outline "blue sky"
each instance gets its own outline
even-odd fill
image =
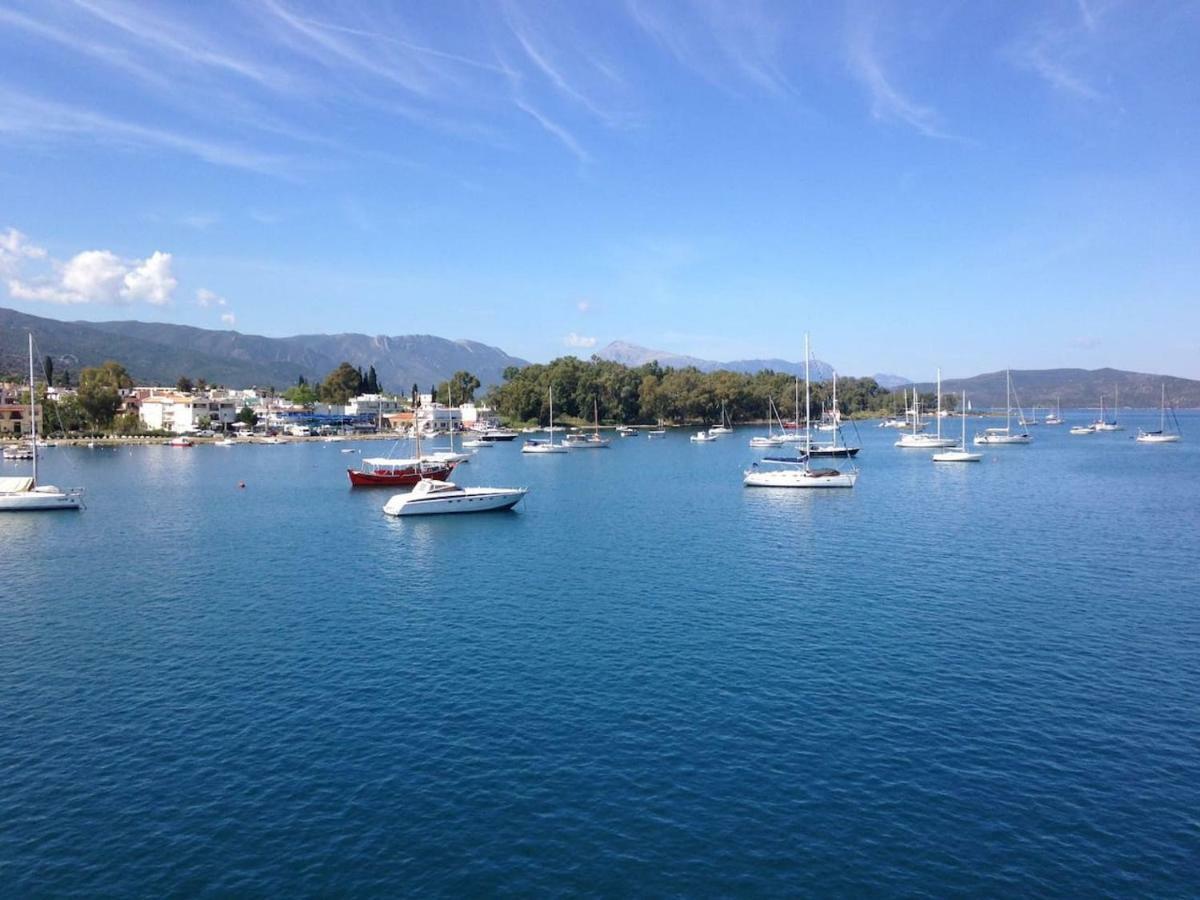
[[[711,358],[802,357],[803,331],[813,332],[814,353],[845,372],[966,375],[1004,367],[1109,366],[1200,377],[1200,4],[1085,0],[939,3],[665,2],[189,3],[0,0],[0,303],[53,318],[162,320],[273,335],[309,332],[426,333],[482,340],[536,361],[621,340]]]

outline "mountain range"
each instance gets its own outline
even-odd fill
[[[613,341],[595,354],[601,358],[634,367],[657,361],[661,366],[677,368],[692,367],[704,372],[723,370],[751,374],[767,370],[799,376],[804,376],[804,363],[772,358],[766,359],[747,359],[721,362],[647,348],[623,341]],[[832,378],[834,369],[829,363],[813,359],[810,365],[812,381],[823,381]],[[894,375],[881,373],[871,376],[882,386],[888,389],[911,383],[910,379]]]
[[[1200,381],[1190,379],[1107,368],[1092,370],[1062,368],[1039,370],[1012,370],[1014,404],[1019,403],[1027,414],[1033,405],[1044,407],[1060,404],[1064,408],[1093,408],[1099,406],[1102,394],[1106,405],[1111,408],[1116,395],[1121,407],[1154,408],[1159,407],[1161,386],[1165,384],[1168,404],[1186,409],[1200,407]],[[965,392],[972,407],[977,410],[989,407],[1003,409],[1006,402],[1006,372],[998,371],[965,378],[942,379],[942,389],[945,394]],[[932,392],[937,387],[933,382],[916,385],[923,392]]]
[[[311,382],[319,381],[344,361],[363,369],[373,365],[384,388],[404,392],[415,382],[423,388],[443,380],[459,370],[471,371],[485,386],[501,383],[503,369],[528,363],[497,348],[471,340],[452,340],[426,335],[386,336],[349,333],[275,338],[172,324],[131,321],[65,322],[0,308],[0,371],[13,373],[25,370],[27,355],[26,332],[33,331],[39,356],[51,356],[59,373],[65,368],[77,373],[80,368],[115,360],[121,363],[139,384],[174,384],[181,375],[231,387],[272,386],[281,389],[296,383],[301,375]]]

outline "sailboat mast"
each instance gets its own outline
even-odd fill
[[[966,399],[965,390],[962,393],[962,404],[961,417],[962,427],[961,446],[964,451],[966,450],[966,444],[965,440],[966,430]]]
[[[809,337],[806,332],[805,339],[805,418],[806,431],[805,442],[806,446],[805,467],[807,468],[809,464],[809,458],[811,451],[811,423],[810,400],[810,360]]]
[[[940,366],[937,370],[937,409],[936,413],[937,417],[937,438],[941,440],[941,373]]]
[[[833,396],[832,403],[833,409],[832,414],[833,418],[834,434],[833,445],[836,450],[838,443],[840,432],[840,413],[837,398],[837,374],[835,370],[833,373]]]
[[[1011,370],[1006,370],[1006,433],[1011,433]]]
[[[38,464],[37,443],[37,422],[36,418],[33,344],[32,331],[28,335],[29,355],[30,397],[30,414],[33,461],[33,480],[35,487],[37,484],[37,468]]]
[[[553,412],[553,391],[552,384],[549,388],[549,419],[550,423],[549,427],[550,431],[550,445],[554,446],[554,435]]]
[[[1161,386],[1160,422],[1160,432],[1165,432],[1165,381]]]

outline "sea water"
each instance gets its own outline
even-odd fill
[[[851,492],[744,489],[750,428],[711,444],[691,444],[682,428],[660,440],[614,439],[611,449],[529,457],[514,442],[479,451],[454,477],[461,483],[531,488],[515,513],[393,520],[380,513],[390,490],[350,489],[343,469],[387,446],[376,442],[220,447],[47,448],[42,480],[88,488],[86,512],[0,517],[0,892],[6,895],[324,894],[861,895],[1189,895],[1200,880],[1200,417],[1184,417],[1184,444],[1142,447],[1130,439],[1151,414],[1124,416],[1130,431],[1081,437],[1040,426],[1030,447],[988,447],[979,465],[933,465],[927,452],[892,448],[897,432],[861,425],[860,481]]]

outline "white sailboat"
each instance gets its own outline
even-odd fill
[[[546,441],[535,439],[529,439],[524,442],[521,452],[525,454],[549,454],[568,453],[567,448],[560,444],[555,444],[554,439],[553,410],[553,388],[549,386],[549,419],[550,423],[549,432],[550,438]]]
[[[966,398],[965,390],[962,394],[961,407],[961,414],[962,430],[959,444],[943,451],[933,454],[932,461],[942,463],[967,462],[980,462],[984,454],[966,450]]]
[[[32,477],[0,477],[0,511],[12,512],[25,511],[77,510],[83,509],[82,489],[63,490],[51,485],[38,485],[36,397],[36,386],[34,372],[34,353],[32,332],[29,336],[29,407],[31,431]]]
[[[1156,431],[1147,431],[1140,429],[1135,439],[1137,443],[1152,444],[1177,443],[1182,439],[1178,429],[1178,425],[1176,421],[1176,431],[1169,433],[1166,429],[1165,381],[1161,389],[1160,418],[1160,428]]]
[[[781,446],[784,442],[781,436],[775,434],[773,428],[774,420],[779,416],[773,402],[773,398],[769,397],[768,400],[769,407],[768,414],[768,432],[766,436],[760,435],[752,437],[748,446],[755,447],[769,448]]]
[[[1119,402],[1119,386],[1115,386],[1114,391],[1114,400],[1113,415],[1111,420],[1107,419],[1104,413],[1104,394],[1101,395],[1101,405],[1100,416],[1092,426],[1095,432],[1115,432],[1124,430],[1123,426],[1119,425],[1117,421],[1117,409]]]
[[[721,402],[721,417],[720,424],[712,427],[708,429],[708,433],[713,436],[723,436],[732,434],[733,430],[731,420],[727,417],[725,400]]]
[[[744,473],[743,484],[750,487],[803,488],[853,488],[858,476],[858,470],[853,468],[844,473],[836,469],[814,469],[810,468],[811,428],[810,352],[808,334],[805,335],[805,451],[800,465],[776,469],[760,469],[757,462]]]
[[[828,442],[810,443],[807,454],[811,458],[851,458],[856,457],[861,448],[850,444],[842,440],[841,419],[837,398],[837,375],[834,371],[833,377],[832,409],[833,433],[833,440]],[[819,427],[818,430],[826,430]]]
[[[913,428],[911,433],[903,435],[895,442],[894,446],[906,449],[933,449],[955,446],[955,440],[951,438],[943,438],[941,431],[943,418],[941,406],[941,373],[938,367],[937,372],[937,408],[935,417],[936,421],[936,434],[926,434],[921,430],[919,397],[914,387],[914,407]]]
[[[974,440],[975,445],[1004,445],[1031,444],[1032,436],[1028,433],[1024,416],[1018,404],[1018,420],[1020,427],[1020,431],[1014,431],[1012,427],[1012,414],[1013,410],[1011,374],[1010,370],[1006,370],[1006,424],[1004,428],[987,428],[984,432],[976,433]]]
[[[612,440],[601,437],[599,429],[598,408],[598,401],[594,400],[594,430],[593,434],[577,433],[567,434],[563,445],[570,449],[600,449],[609,447]]]
[[[1063,421],[1061,413],[1061,397],[1056,395],[1056,408],[1048,413],[1044,420],[1044,424],[1050,426],[1061,425]]]

